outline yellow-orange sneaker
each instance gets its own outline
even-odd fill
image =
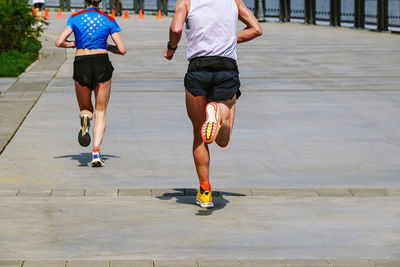
[[[198,205],[202,208],[213,208],[214,206],[213,202],[212,201],[212,192],[210,191],[206,191],[201,186],[198,192],[197,191],[196,204]]]
[[[214,141],[218,134],[222,122],[221,118],[218,104],[215,102],[211,102],[207,104],[205,109],[206,113],[206,120],[203,125],[201,131],[202,138],[205,143],[210,144]]]

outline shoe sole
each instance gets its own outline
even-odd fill
[[[105,165],[106,164],[99,162],[101,161],[94,161],[96,162],[92,162],[92,167],[104,167]]]
[[[202,203],[200,200],[196,199],[196,204],[202,208],[213,208],[214,206],[213,202]]]
[[[219,109],[218,104],[214,102],[210,102],[206,107],[206,120],[202,127],[201,132],[202,138],[205,143],[210,144],[215,140],[218,134],[221,127],[221,117],[217,115],[219,114]]]
[[[81,119],[81,129],[79,130],[78,137],[78,141],[81,146],[86,147],[90,145],[91,139],[89,132],[90,125],[90,121],[88,116],[82,116]]]

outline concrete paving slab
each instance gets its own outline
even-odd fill
[[[85,196],[88,197],[114,197],[118,196],[118,189],[104,189],[106,190],[98,189],[85,189]]]
[[[400,267],[400,260],[374,260],[375,266],[378,267]]]
[[[287,267],[303,267],[310,266],[327,267],[329,266],[329,262],[327,260],[321,259],[306,259],[308,260],[302,259],[288,259],[283,261],[285,263]]]
[[[0,77],[0,95],[6,91],[17,79],[17,77]]]
[[[155,260],[154,263],[154,267],[198,267],[198,266],[195,260]]]
[[[110,267],[154,267],[153,264],[153,260],[112,260],[114,261],[110,261]]]
[[[194,196],[175,196],[168,198],[144,197],[41,197],[32,198],[12,197],[2,197],[0,203],[0,223],[2,227],[0,234],[0,259],[22,257],[30,259],[91,259],[106,260],[129,259],[221,259],[225,260],[238,259],[285,259],[288,254],[294,259],[321,259],[328,255],[340,259],[351,259],[364,257],[394,259],[398,258],[398,246],[400,231],[400,224],[398,216],[400,201],[398,197],[349,198],[287,197],[216,197],[214,210],[203,210],[194,204]]]
[[[301,189],[293,188],[295,189],[288,188],[290,189],[284,189],[285,195],[288,196],[305,197],[314,197],[319,195],[315,189]]]
[[[216,188],[214,189],[213,189],[218,195],[225,196],[251,196],[251,193],[249,188]]]
[[[283,261],[281,260],[275,260],[271,259],[269,260],[240,260],[241,265],[244,267],[285,267],[285,265]]]
[[[350,189],[352,194],[357,197],[381,197],[385,195],[385,190],[380,188],[357,188],[353,189]]]
[[[333,265],[335,267],[342,267],[361,266],[359,267],[363,266],[367,267],[368,266],[372,267],[374,266],[374,262],[372,260],[364,259],[356,259],[352,260],[346,259],[328,259],[329,264]]]
[[[330,189],[326,188],[324,189],[316,189],[317,192],[319,196],[324,197],[352,197],[353,195],[349,189],[343,188],[334,188]]]
[[[400,196],[400,189],[398,188],[386,188],[388,189],[384,189],[384,194],[390,196]]]
[[[136,189],[130,188],[132,189],[118,189],[118,196],[151,196],[152,194],[152,190],[150,189]]]
[[[103,260],[72,260],[67,262],[66,267],[109,267],[109,261]]]
[[[63,260],[26,260],[28,261],[24,261],[23,266],[26,267],[65,267],[67,262]]]
[[[18,191],[17,196],[20,197],[50,197],[51,193],[52,195],[52,190],[32,190],[26,189],[28,190],[22,189]]]
[[[186,191],[182,188],[183,189],[151,189],[151,195],[154,196],[161,196],[165,197],[172,196],[184,196],[185,192]]]
[[[276,197],[277,196],[285,196],[285,190],[283,189],[278,188],[274,189],[264,188],[250,188],[250,190],[253,196],[272,196]]]
[[[18,189],[13,189],[9,188],[11,189],[0,189],[0,197],[8,197],[17,196],[18,192]]]
[[[54,197],[80,197],[78,196],[83,197],[85,194],[85,190],[83,189],[76,189],[72,190],[64,189],[52,189],[51,192],[51,196]]]
[[[199,267],[209,267],[213,266],[218,267],[241,267],[240,264],[240,262],[236,260],[215,260],[209,259],[211,260],[198,260],[197,262]]]
[[[21,267],[23,262],[24,261],[18,260],[0,260],[0,266],[3,267]]]

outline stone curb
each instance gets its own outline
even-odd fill
[[[346,266],[351,267],[400,267],[400,259],[276,259],[246,260],[208,259],[197,260],[193,259],[181,259],[179,260],[93,260],[0,260],[0,267],[182,267],[235,267],[259,267],[263,266],[268,267],[327,267],[342,267]]]
[[[340,188],[306,189],[286,188],[282,189],[276,188],[223,188],[213,190],[213,196],[218,197],[230,196],[235,197],[241,197],[245,196],[256,197],[387,197],[400,196],[400,188]],[[92,189],[50,189],[46,190],[40,189],[36,190],[32,189],[0,189],[0,197],[12,197],[16,196],[21,197],[118,197],[141,197],[145,196],[162,198],[166,197],[193,196],[197,195],[197,189],[191,188],[154,189],[138,188],[123,188],[114,190]]]
[[[59,69],[66,59],[67,58],[65,49],[59,49],[54,46],[54,40],[42,41],[43,47],[40,52],[39,59],[26,69],[7,90],[0,95],[0,112],[3,116],[0,119],[0,155],[4,150],[12,139],[48,85],[56,75]]]

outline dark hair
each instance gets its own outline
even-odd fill
[[[103,0],[85,0],[86,3],[92,5],[97,5]]]

